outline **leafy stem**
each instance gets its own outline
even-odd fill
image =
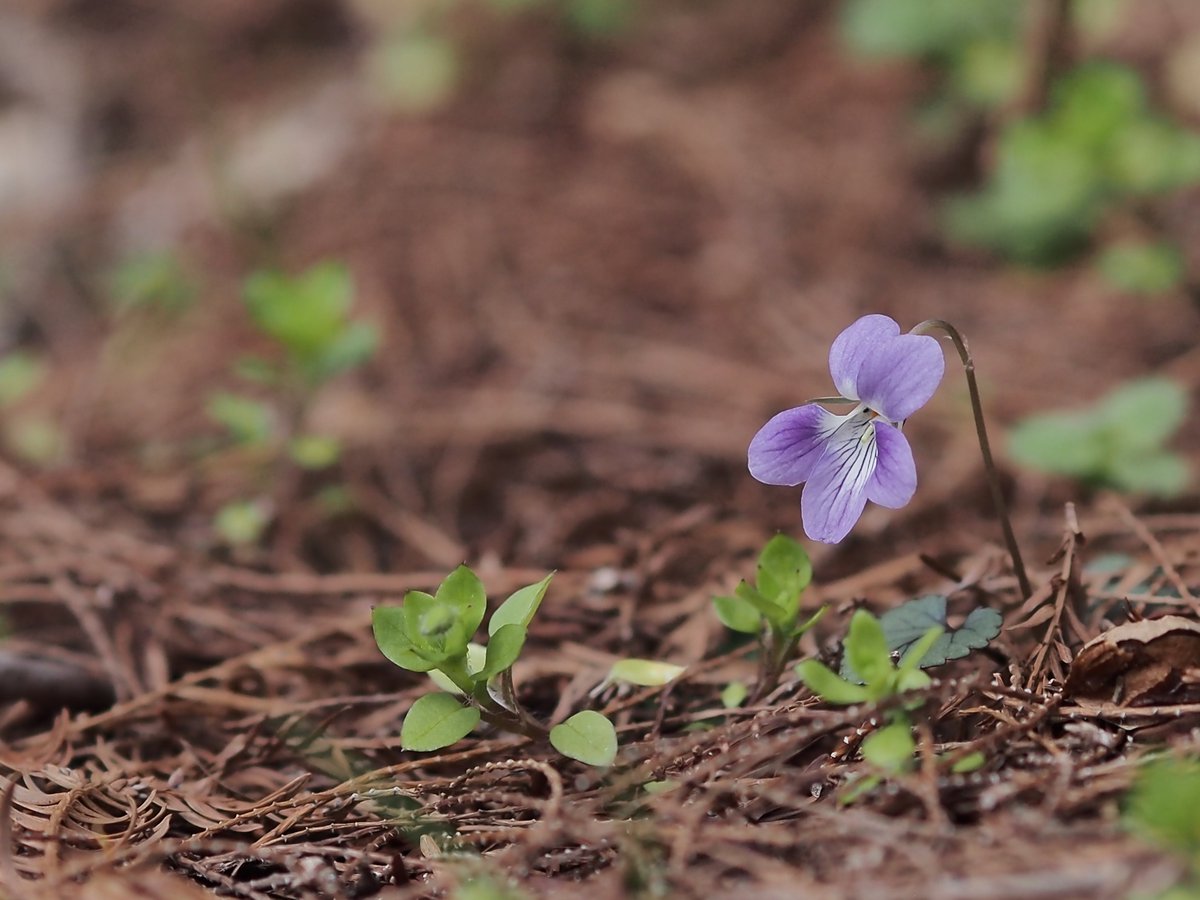
[[[959,331],[951,324],[941,319],[929,319],[912,328],[912,334],[926,334],[934,330],[939,330],[949,337],[956,349],[963,365],[978,439],[994,506],[1002,528],[1004,538],[1023,597],[1027,599],[1032,595],[1032,589],[1012,525],[999,474],[991,452],[975,371],[974,363],[965,340]]]

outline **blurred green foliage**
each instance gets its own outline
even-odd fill
[[[270,271],[256,272],[244,284],[244,297],[248,310],[260,330],[280,343],[286,351],[289,374],[299,375],[307,389],[313,389],[334,376],[363,363],[374,353],[379,336],[371,324],[350,319],[350,309],[353,298],[353,283],[348,270],[339,262],[321,263],[296,276]],[[260,371],[269,372],[269,366]]]
[[[1103,219],[1116,210],[1135,209],[1161,195],[1200,183],[1200,136],[1152,109],[1141,74],[1130,67],[1094,58],[1057,78],[1049,86],[1047,108],[1014,120],[1014,103],[1030,88],[1029,77],[1046,65],[1030,56],[1042,47],[1027,37],[1044,9],[1020,0],[845,0],[841,8],[841,30],[848,47],[863,59],[917,59],[941,75],[921,105],[916,132],[925,142],[946,146],[973,134],[972,123],[1002,123],[984,183],[975,191],[951,198],[943,209],[942,222],[947,235],[958,243],[987,249],[1020,264],[1059,265],[1090,246]],[[1096,260],[1102,275],[1118,289],[1132,294],[1157,294],[1178,286],[1185,278],[1181,256],[1155,240],[1143,248],[1120,247]],[[1120,0],[1073,0],[1065,24],[1077,49],[1114,32],[1131,6]]]
[[[1189,875],[1179,884],[1159,896],[1159,900],[1193,900],[1200,895],[1200,761],[1192,757],[1175,757],[1165,756],[1150,761],[1142,768],[1125,800],[1123,820],[1128,829],[1148,842],[1175,854],[1188,863]]]
[[[1009,451],[1019,463],[1044,472],[1069,476],[1086,483],[1108,486],[1125,491],[1164,496],[1175,496],[1186,488],[1190,478],[1185,460],[1163,448],[1167,440],[1177,431],[1187,414],[1188,396],[1183,386],[1164,378],[1147,378],[1123,384],[1089,408],[1036,415],[1020,422],[1010,434]]]
[[[993,249],[1012,259],[1033,264],[1056,264],[1087,245],[1102,214],[1117,204],[1200,183],[1200,137],[1154,114],[1149,108],[1140,76],[1130,68],[1110,63],[1091,63],[1074,70],[1056,85],[1046,113],[1010,124],[1000,136],[992,175],[977,193],[952,199],[946,210],[946,223],[951,235],[959,240]]]

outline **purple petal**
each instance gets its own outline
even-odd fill
[[[897,428],[876,419],[875,426],[877,453],[877,465],[866,487],[867,500],[885,507],[895,509],[902,507],[911,500],[917,485],[916,469],[911,448],[905,436]]]
[[[809,404],[779,413],[767,422],[752,439],[748,452],[749,471],[755,479],[767,484],[793,486],[808,480],[814,464],[820,457],[830,434],[836,430],[840,419],[817,404]]]
[[[871,420],[862,415],[846,420],[829,440],[825,451],[815,465],[802,494],[801,502],[803,528],[810,539],[827,543],[836,543],[845,537],[860,517],[867,501],[867,487],[876,465],[876,432]]]
[[[873,314],[861,318],[842,331],[832,344],[829,356],[830,371],[834,382],[841,395],[849,399],[862,399],[859,384],[859,373],[865,361],[876,354],[879,348],[900,334],[899,325],[888,316]]]
[[[897,336],[875,346],[873,351],[863,362],[858,374],[857,386],[860,400],[889,420],[896,422],[906,419],[927,402],[936,390],[944,374],[945,362],[943,352],[936,339],[930,336],[905,334]]]

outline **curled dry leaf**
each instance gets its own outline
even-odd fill
[[[1065,686],[1066,695],[1076,700],[1095,701],[1129,706],[1187,699],[1189,694],[1200,693],[1200,622],[1179,616],[1166,616],[1161,618],[1121,624],[1093,639],[1083,646],[1073,660]]]

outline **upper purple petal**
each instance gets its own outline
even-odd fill
[[[942,349],[937,340],[931,336],[904,334],[874,345],[870,354],[862,362],[857,378],[858,399],[891,421],[898,422],[906,419],[927,402],[936,390],[944,374],[945,362]]]
[[[867,486],[876,467],[876,431],[871,420],[860,414],[845,419],[828,441],[824,452],[814,466],[801,497],[802,524],[809,539],[835,544],[846,536],[862,514],[867,500]]]
[[[842,396],[856,400],[863,399],[859,382],[859,374],[865,361],[877,354],[879,348],[901,334],[899,326],[892,318],[879,314],[872,314],[859,319],[840,333],[831,346],[829,357],[830,371],[835,385]]]
[[[780,412],[767,422],[752,439],[748,451],[748,465],[753,478],[768,484],[794,486],[809,479],[814,464],[821,455],[828,437],[837,427],[839,418],[815,403]]]
[[[894,509],[902,507],[911,500],[917,485],[916,469],[911,448],[906,438],[900,430],[880,420],[875,420],[875,429],[877,452],[877,463],[866,489],[867,500],[882,506]]]

